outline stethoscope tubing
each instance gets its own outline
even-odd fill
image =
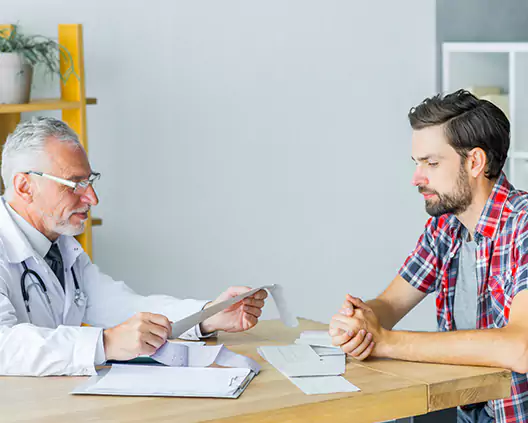
[[[23,260],[22,265],[24,269],[23,273],[22,273],[20,282],[23,299],[25,307],[31,322],[31,312],[29,302],[29,293],[26,284],[26,279],[29,275],[35,278],[43,293],[45,297],[47,302],[53,318],[56,324],[56,319],[46,285],[40,276],[37,272],[33,270],[28,268],[27,264]],[[74,303],[79,307],[82,295],[78,281],[74,270],[72,265],[71,271],[74,281],[75,292],[74,297]]]

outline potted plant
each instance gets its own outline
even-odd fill
[[[17,26],[13,26],[12,30],[0,30],[0,104],[16,104],[29,102],[33,72],[35,68],[42,68],[51,75],[58,75],[64,80],[74,72],[71,57],[67,51],[55,41],[43,36],[31,36],[20,33]],[[69,68],[65,75],[61,75],[59,58],[61,54],[68,60]]]

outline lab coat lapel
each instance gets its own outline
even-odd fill
[[[72,267],[76,273],[79,284],[82,291],[81,270],[75,264],[80,255],[82,254],[83,250],[79,243],[74,237],[68,236],[60,236],[58,240],[58,244],[62,256],[65,273],[65,305],[63,313],[63,322],[68,325],[78,325],[81,323],[84,316],[85,306],[80,307],[74,303],[75,291],[75,286],[72,271]]]

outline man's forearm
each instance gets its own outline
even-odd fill
[[[395,316],[394,311],[390,305],[384,301],[378,298],[372,300],[366,301],[365,304],[369,306],[374,312],[378,318],[382,327],[390,331],[399,320],[399,317]]]
[[[443,332],[423,332],[385,331],[382,342],[377,344],[373,354],[377,356],[412,361],[441,363],[448,364],[492,366],[505,368],[522,373],[528,372],[528,361],[526,347],[526,341],[527,335],[524,331],[512,329],[507,327],[499,329],[491,329]]]

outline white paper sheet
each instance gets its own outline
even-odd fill
[[[320,357],[335,356],[345,356],[345,354],[343,350],[342,350],[338,347],[323,347],[311,345],[311,347]]]
[[[298,326],[298,320],[289,310],[283,294],[283,290],[281,286],[277,284],[272,285],[267,285],[252,289],[246,293],[230,299],[193,314],[184,318],[179,321],[172,324],[172,339],[177,338],[185,332],[210,317],[222,311],[232,305],[254,294],[262,289],[267,289],[270,293],[276,304],[281,319],[286,326],[294,327]]]
[[[236,397],[245,386],[251,378],[253,373],[248,369],[233,368],[229,369],[219,368],[199,368],[129,365],[114,364],[104,377],[100,378],[95,377],[95,384],[84,384],[71,393],[78,394],[86,394],[148,396],[194,396],[217,397]]]
[[[301,333],[299,338],[294,342],[297,344],[301,344],[331,348],[336,348],[332,343],[331,338],[327,331],[305,331]]]
[[[307,395],[322,394],[327,394],[345,392],[355,392],[360,391],[360,389],[341,376],[318,376],[314,377],[298,377],[288,378]]]
[[[181,367],[207,367],[214,363],[226,367],[248,368],[252,370],[257,374],[259,373],[261,366],[249,357],[237,354],[229,350],[223,345],[206,346],[187,344],[172,342],[167,342],[162,346],[150,358],[168,366]]]
[[[360,390],[340,375],[346,371],[346,358],[345,354],[320,356],[308,345],[290,345],[286,346],[263,346],[256,349],[262,357],[275,367],[306,394],[324,394],[340,392],[353,392]]]
[[[342,375],[345,371],[345,357],[335,356],[337,357],[320,357],[309,345],[288,345],[286,346],[263,346],[258,349],[259,354],[271,364],[284,374],[289,377],[322,376]]]
[[[284,324],[289,327],[297,327],[299,323],[296,317],[289,309],[285,298],[284,291],[282,285],[278,284],[274,284],[267,288],[272,297],[276,305],[281,319]]]

